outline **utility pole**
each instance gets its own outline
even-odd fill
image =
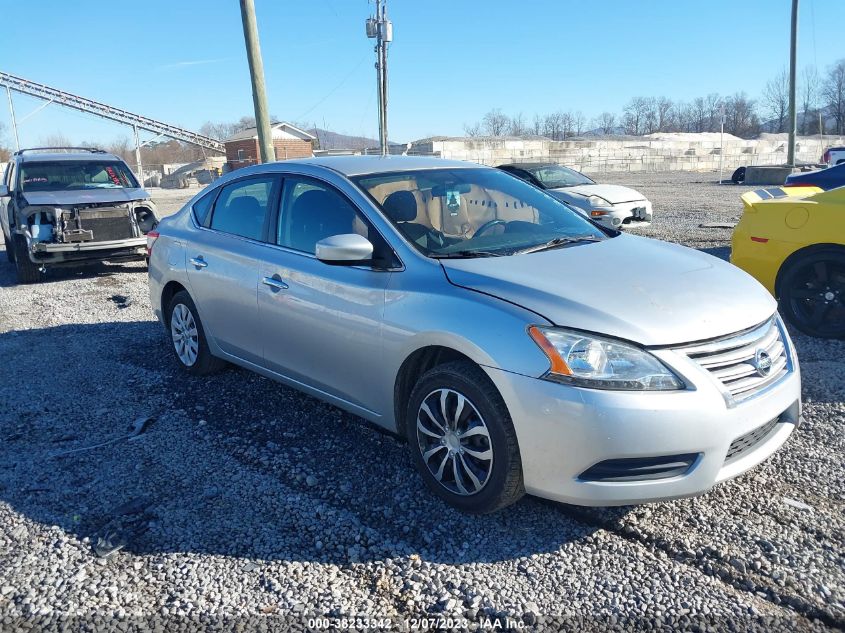
[[[719,165],[719,184],[722,184],[723,174],[724,148],[724,129],[726,113],[725,112],[725,105],[723,102],[720,106],[720,142]]]
[[[797,121],[796,94],[797,56],[797,46],[798,12],[799,0],[792,0],[791,27],[790,56],[789,85],[789,132],[788,153],[787,162],[789,166],[795,166],[795,152]]]
[[[240,0],[240,4],[246,48],[250,72],[256,123],[259,145],[260,159],[263,164],[275,160],[267,103],[263,65],[255,15],[254,0]]]
[[[376,39],[375,49],[377,60],[375,66],[377,74],[378,108],[379,138],[381,155],[387,155],[388,151],[387,114],[388,88],[387,59],[387,45],[393,38],[392,22],[386,18],[386,0],[375,0],[376,7],[375,15],[367,19],[366,24],[367,37]]]
[[[19,141],[17,125],[11,92],[11,89],[7,86],[6,86],[8,101],[10,112],[11,120],[15,138],[16,147],[16,151],[20,150],[20,145]]]

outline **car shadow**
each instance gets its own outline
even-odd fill
[[[39,284],[61,283],[69,280],[84,279],[93,279],[107,277],[117,273],[135,272],[147,274],[147,266],[142,262],[109,263],[105,262],[96,262],[71,266],[50,268],[43,274]],[[0,287],[10,287],[18,285],[14,264],[7,261],[5,250],[0,246]]]
[[[729,262],[731,250],[730,246],[722,246],[718,247],[708,247],[696,249]]]
[[[6,364],[0,391],[0,489],[0,499],[32,521],[63,528],[103,554],[116,544],[128,552],[147,555],[181,552],[270,560],[319,561],[341,564],[416,554],[431,562],[456,563],[509,560],[558,550],[568,542],[588,540],[597,528],[567,506],[529,498],[493,515],[471,516],[452,510],[427,491],[413,467],[406,444],[396,437],[334,407],[245,370],[233,367],[206,379],[189,376],[178,367],[160,325],[150,321],[66,325],[0,334],[0,354],[15,365]],[[619,507],[602,516],[621,518],[631,510]],[[141,421],[130,440],[132,421]]]

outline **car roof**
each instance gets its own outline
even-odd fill
[[[18,159],[22,163],[54,162],[65,161],[91,161],[106,160],[123,162],[122,159],[115,155],[103,152],[35,152],[33,153],[26,153],[18,155]]]
[[[390,155],[386,156],[328,156],[284,161],[276,164],[281,167],[295,164],[320,166],[328,168],[347,176],[358,176],[362,175],[430,169],[479,168],[485,167],[479,164],[470,162],[444,159],[438,157]]]

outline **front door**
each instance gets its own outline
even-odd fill
[[[372,241],[380,241],[380,237],[348,199],[328,184],[302,176],[289,176],[284,179],[282,199],[274,229],[276,246],[265,246],[261,255],[258,298],[263,334],[265,363],[271,370],[370,411],[375,405],[368,367],[381,359],[381,326],[386,288],[390,274],[383,269],[361,266],[333,266],[320,261],[314,256],[316,242],[330,235],[360,233]]]
[[[269,218],[277,199],[281,180],[273,175],[251,177],[235,181],[221,188],[203,228],[192,233],[193,239],[188,243],[186,263],[191,290],[206,332],[224,352],[256,364],[262,364],[263,355],[257,299],[259,269],[257,255],[265,241]]]

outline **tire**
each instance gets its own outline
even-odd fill
[[[467,513],[480,514],[495,512],[519,500],[524,494],[521,459],[513,423],[501,395],[481,368],[469,361],[455,361],[435,367],[424,374],[416,384],[410,397],[406,417],[406,434],[415,464],[429,489],[451,506]],[[438,406],[444,393],[446,410],[454,422],[444,434],[442,409]],[[453,414],[458,411],[457,425]],[[461,408],[460,397],[465,400]]]
[[[735,184],[740,184],[744,182],[746,177],[746,166],[741,166],[734,171],[731,177],[732,182]]]
[[[845,338],[845,249],[828,248],[812,251],[787,263],[782,273],[779,283],[779,309],[784,318],[799,330],[811,336],[823,338]]]
[[[171,347],[177,360],[182,368],[192,375],[203,376],[218,372],[226,365],[225,361],[216,357],[211,354],[200,318],[194,302],[186,291],[180,291],[174,295],[167,307],[167,330],[170,335]]]
[[[18,283],[23,284],[31,284],[40,282],[42,279],[42,274],[38,266],[29,259],[26,239],[20,235],[13,235],[14,260],[16,265],[17,279]]]
[[[3,236],[4,240],[6,257],[9,263],[15,263],[15,255],[13,243],[9,239],[4,232]]]

